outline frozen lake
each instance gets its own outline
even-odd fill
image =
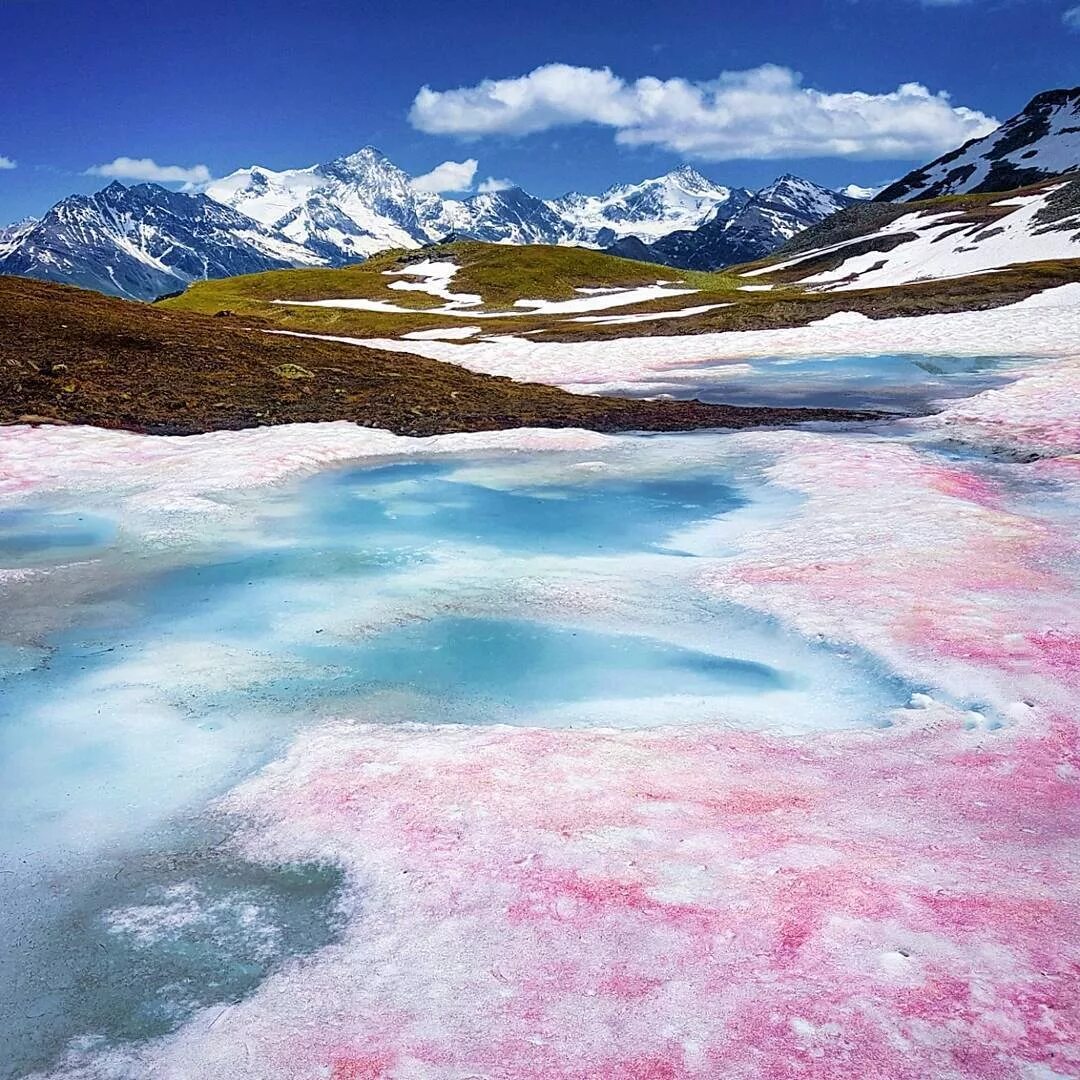
[[[898,412],[925,412],[937,404],[1005,385],[1015,377],[1013,372],[1032,362],[997,356],[977,357],[949,357],[912,354],[885,354],[796,358],[764,357],[734,362],[705,361],[678,370],[667,383],[659,381],[639,396],[654,396],[658,391],[676,397],[747,406],[834,407],[875,409]]]
[[[382,723],[648,728],[677,713],[689,721],[780,731],[877,727],[915,688],[858,653],[806,641],[761,615],[699,595],[685,585],[700,552],[724,548],[726,533],[789,511],[797,503],[769,491],[753,461],[728,462],[720,436],[642,439],[599,461],[572,455],[494,457],[330,470],[305,481],[231,497],[232,524],[217,536],[212,522],[192,549],[141,543],[106,498],[40,500],[0,516],[0,551],[8,567],[60,571],[73,583],[58,623],[42,633],[34,591],[9,603],[3,621],[0,787],[5,873],[18,880],[4,915],[4,939],[17,945],[0,1015],[8,1076],[43,1065],[71,1038],[90,1034],[109,1041],[159,1036],[199,1007],[243,995],[285,957],[319,946],[335,933],[335,873],[326,867],[257,868],[220,851],[219,828],[202,813],[211,799],[279,754],[296,731],[340,714]],[[582,595],[576,611],[546,603],[545,592]],[[699,461],[687,467],[679,448],[695,446]]]
[[[581,432],[522,432],[415,441],[336,424],[169,440],[75,430],[5,432],[7,497],[0,519],[0,874],[5,884],[0,1076],[77,1080],[341,1078],[400,1075],[519,1075],[530,1062],[545,1075],[649,1075],[655,1062],[685,1060],[687,1076],[711,1076],[762,1052],[766,1076],[788,1061],[849,1054],[830,1032],[855,1031],[861,1062],[888,1062],[881,1075],[906,1076],[913,1051],[934,1075],[971,1045],[966,986],[978,983],[1000,1016],[1015,1017],[1037,993],[1047,1015],[1061,1015],[1072,805],[1055,725],[1072,710],[1076,560],[1070,461],[1011,462],[931,419],[858,428],[610,437]],[[994,1053],[1032,1061],[1046,1041],[1039,1029],[1021,1046],[1010,1019]],[[1000,1075],[995,1057],[971,1075]],[[995,446],[1009,430],[990,419]]]

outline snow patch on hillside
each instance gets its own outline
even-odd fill
[[[1016,304],[990,310],[888,319],[870,319],[858,313],[840,313],[803,327],[662,337],[654,336],[575,343],[547,342],[507,335],[460,345],[431,341],[335,339],[393,351],[409,352],[460,365],[474,371],[548,383],[581,392],[603,393],[615,386],[650,390],[675,374],[709,376],[709,369],[759,357],[863,356],[902,353],[950,356],[998,356],[1065,357],[1075,355],[1080,337],[1080,282],[1051,289]]]
[[[899,217],[873,233],[859,238],[859,244],[914,234],[889,250],[870,250],[843,260],[837,267],[800,278],[797,284],[835,292],[898,286],[921,281],[969,276],[1030,262],[1080,258],[1080,207],[1047,223],[1046,216],[1054,207],[1056,195],[1067,187],[1080,191],[1080,184],[1050,184],[1036,193],[999,200],[991,206],[1007,211],[994,220],[966,221],[964,210],[935,213],[916,212]],[[831,253],[842,252],[852,240],[799,253],[796,257],[745,273],[744,277],[756,277],[789,269]]]
[[[599,289],[581,288],[574,290],[582,295],[571,300],[519,299],[514,302],[514,310],[491,312],[474,310],[484,299],[476,294],[452,293],[449,285],[458,268],[454,263],[425,261],[398,271],[387,271],[383,273],[415,275],[423,279],[417,282],[394,282],[388,287],[401,290],[423,291],[447,300],[445,305],[433,308],[415,309],[398,306],[385,301],[362,298],[337,298],[311,301],[275,300],[271,303],[292,306],[324,307],[374,311],[385,313],[439,315],[480,319],[517,317],[525,314],[554,315],[623,307],[658,299],[695,293],[700,290],[689,288],[675,288],[663,280],[651,285],[627,288]]]

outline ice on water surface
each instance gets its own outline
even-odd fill
[[[1053,726],[1070,705],[1065,617],[1076,568],[1053,519],[1037,517],[1039,499],[1056,498],[1068,476],[939,452],[940,432],[796,431],[616,438],[553,434],[533,443],[379,443],[381,459],[269,485],[277,459],[306,463],[344,433],[324,429],[152,444],[157,461],[132,455],[127,437],[101,439],[117,467],[11,501],[1,522],[0,797],[5,877],[17,879],[0,926],[14,956],[0,999],[9,1075],[207,1078],[500,1075],[587,1075],[721,1075],[760,1052],[763,1076],[781,1059],[832,1062],[820,1075],[904,1075],[897,1018],[910,1014],[925,1039],[913,1052],[938,1066],[965,1009],[956,981],[981,979],[1002,1017],[1036,992],[1054,1017],[1060,909],[1045,863],[1064,873],[1061,773]],[[1034,1062],[1034,1039],[1003,1021],[988,1040]],[[987,853],[982,837],[989,821],[1030,822],[1042,835],[1006,831]],[[866,1050],[854,1072],[834,1068],[844,1039]],[[45,433],[63,462],[76,433]],[[256,442],[263,477],[239,483]],[[1035,923],[1017,912],[1040,903]]]
[[[647,439],[598,461],[559,453],[542,460],[500,457],[345,469],[231,501],[245,523],[215,542],[212,519],[194,548],[144,547],[125,525],[123,505],[99,495],[78,529],[53,531],[60,512],[44,505],[4,517],[20,561],[61,568],[78,555],[94,587],[44,639],[42,651],[5,670],[0,744],[5,863],[32,868],[29,894],[7,914],[8,931],[31,941],[40,970],[25,965],[8,991],[68,1034],[155,1035],[211,999],[227,999],[245,985],[229,957],[249,913],[262,935],[255,943],[259,971],[284,948],[281,930],[261,917],[257,901],[213,897],[204,886],[146,872],[106,910],[95,910],[104,866],[122,882],[205,803],[282,751],[293,732],[337,714],[388,723],[649,727],[668,717],[795,730],[883,724],[911,690],[881,667],[851,652],[806,642],[759,615],[685,588],[696,558],[678,545],[702,526],[736,514],[768,513],[769,497],[758,467],[707,452],[687,469],[680,439]],[[210,942],[223,970],[198,990],[175,991],[167,1005],[137,999],[136,985],[153,998],[163,992],[140,978],[116,993],[89,989],[58,997],[43,981],[54,936],[64,927],[92,937],[113,971],[147,968],[175,983],[178,942],[193,952],[182,963],[202,971]],[[32,893],[52,873],[64,874],[64,901],[35,910]],[[18,601],[3,622],[11,656],[23,645]]]
[[[651,394],[660,389],[672,395],[740,405],[877,409],[899,412],[926,411],[931,405],[1007,384],[1029,360],[990,356],[955,357],[913,354],[886,354],[869,356],[765,357],[733,362],[703,362],[672,373],[675,377],[644,391]]]

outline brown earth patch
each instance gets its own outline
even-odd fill
[[[77,423],[157,434],[184,434],[295,422],[345,420],[409,435],[502,429],[521,426],[587,428],[600,431],[679,430],[782,425],[814,420],[846,421],[870,418],[871,414],[846,410],[743,408],[689,401],[649,401],[572,394],[553,387],[472,373],[456,365],[344,344],[268,334],[245,325],[245,320],[171,310],[107,297],[80,289],[14,277],[0,277],[0,423]]]

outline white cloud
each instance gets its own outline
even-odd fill
[[[629,83],[607,70],[549,63],[517,78],[484,81],[476,85],[439,92],[423,86],[413,102],[409,118],[416,129],[433,134],[450,134],[468,138],[496,134],[524,135],[562,126],[590,123],[614,129],[621,145],[657,145],[678,154],[712,160],[823,157],[910,159],[931,157],[992,130],[998,122],[979,111],[951,105],[945,93],[934,94],[919,83],[906,83],[889,93],[846,92],[829,93],[802,86],[799,73],[774,65],[723,74],[709,82],[643,77]]]
[[[122,156],[107,164],[97,165],[86,170],[86,175],[154,182],[176,182],[192,185],[204,184],[210,181],[211,175],[207,166],[202,164],[186,167],[175,165],[160,165],[150,158],[135,159]]]
[[[9,170],[17,167],[17,163],[13,160],[0,154],[0,170]]]
[[[487,177],[477,187],[478,192],[483,193],[492,193],[507,190],[517,186],[512,180],[505,178]]]
[[[411,186],[418,191],[434,193],[464,191],[470,190],[478,167],[478,160],[470,158],[462,162],[446,161],[425,174],[412,178]]]
[[[1080,32],[1080,5],[1068,9],[1063,13],[1062,20],[1065,26],[1071,30]]]

